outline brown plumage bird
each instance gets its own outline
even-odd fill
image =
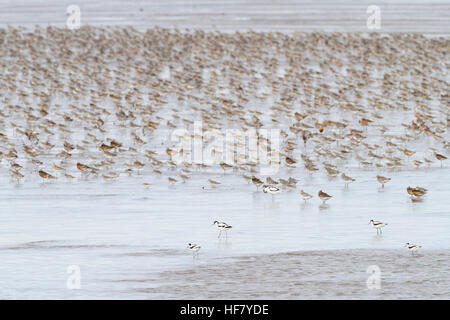
[[[409,157],[410,156],[414,155],[415,153],[416,152],[411,150],[405,149],[403,149],[402,152]]]
[[[332,197],[332,196],[326,193],[321,190],[318,193],[319,198],[323,201],[324,205],[326,202],[326,201],[330,200]]]
[[[286,156],[286,160],[285,158],[286,164],[290,165],[294,165],[297,161],[294,159],[290,157]]]
[[[427,189],[426,189],[422,187],[417,187],[413,188],[409,186],[407,188],[407,193],[414,197],[419,198],[423,196],[427,193]]]
[[[387,177],[386,177],[378,175],[377,174],[377,178],[378,182],[382,184],[382,188],[384,188],[384,184],[390,181],[392,179]]]
[[[43,178],[44,179],[52,180],[56,178],[55,177],[48,173],[42,170],[39,170],[38,172],[39,176]]]
[[[220,166],[224,172],[225,175],[225,171],[231,168],[232,168],[232,166],[226,163],[222,162],[221,164],[220,162]]]
[[[433,154],[435,155],[435,158],[441,162],[441,168],[442,166],[442,161],[447,159],[447,157],[443,155],[437,153]]]
[[[216,186],[221,184],[221,183],[211,179],[208,179],[208,181],[213,189],[214,188],[216,187]]]
[[[344,182],[346,187],[348,187],[348,184],[355,181],[355,179],[350,177],[346,175],[344,174],[346,173],[342,173],[341,176],[341,178]]]
[[[253,184],[257,187],[257,192],[259,188],[262,184],[263,186],[263,181],[262,181],[254,176],[252,176],[252,180],[251,180]]]
[[[78,162],[76,166],[77,166],[77,169],[84,173],[95,173],[97,171],[96,169],[91,167]]]

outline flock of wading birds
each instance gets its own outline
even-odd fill
[[[340,176],[346,186],[356,180],[345,174],[343,168],[350,161],[357,161],[362,167],[385,171],[411,166],[419,168],[440,160],[442,167],[450,144],[446,139],[449,122],[449,100],[446,67],[449,43],[447,38],[428,38],[415,34],[381,34],[297,33],[292,34],[247,32],[230,34],[216,32],[167,30],[156,28],[142,33],[130,27],[106,28],[85,26],[75,31],[51,27],[28,30],[21,28],[0,29],[0,153],[2,164],[15,182],[27,181],[30,176],[38,176],[45,180],[74,180],[78,174],[85,179],[101,178],[108,181],[150,170],[151,175],[166,175],[170,184],[189,181],[196,171],[206,171],[212,167],[201,163],[184,162],[180,165],[172,158],[183,151],[167,138],[159,145],[158,138],[179,127],[191,128],[195,121],[201,121],[205,130],[219,130],[232,127],[242,130],[281,127],[281,148],[271,148],[271,141],[258,133],[258,145],[268,148],[270,157],[277,155],[280,162],[272,163],[290,169],[301,166],[311,174],[321,170],[331,178]],[[282,191],[296,189],[297,180],[268,177],[264,181],[257,177],[257,164],[245,160],[243,155],[238,154],[236,163],[220,163],[220,169],[238,171],[247,182],[274,196]],[[414,201],[419,201],[427,192],[427,188],[407,186],[406,191]],[[214,144],[214,139],[197,133],[183,138],[202,139],[204,144]],[[324,203],[333,197],[320,189],[318,196]],[[376,178],[383,188],[390,178],[379,174]],[[221,232],[232,228],[223,222],[214,221]],[[385,223],[372,220],[370,224],[380,232]],[[300,196],[306,201],[314,196],[301,189]],[[222,148],[213,147],[211,151],[220,157]],[[201,247],[188,244],[195,255]],[[212,188],[222,183],[209,178]],[[418,142],[427,145],[428,152],[417,146]],[[242,147],[243,142],[237,141],[231,147]],[[407,243],[409,249],[414,252],[419,248]]]

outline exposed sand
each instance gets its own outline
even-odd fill
[[[243,257],[232,263],[209,264],[180,271],[170,271],[161,273],[154,288],[143,288],[136,291],[148,294],[148,298],[175,299],[344,299],[450,299],[450,251],[431,251],[413,256],[406,251],[392,250],[355,250],[315,251]],[[377,265],[381,272],[381,288],[368,290],[366,283],[369,274],[365,272],[370,265]],[[152,287],[152,281],[142,279],[142,281]]]

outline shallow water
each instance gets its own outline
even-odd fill
[[[202,270],[215,270],[220,263],[238,257],[294,251],[364,248],[363,253],[369,256],[372,251],[400,249],[407,241],[421,244],[426,258],[434,250],[448,252],[450,245],[448,234],[450,227],[450,202],[447,183],[442,181],[442,176],[449,173],[447,167],[389,173],[393,180],[381,190],[372,171],[355,168],[348,173],[359,181],[346,189],[340,180],[330,180],[320,174],[300,178],[298,186],[314,194],[321,187],[334,196],[325,207],[316,197],[305,204],[296,192],[286,192],[275,197],[259,192],[241,178],[230,174],[224,176],[219,172],[210,175],[214,178],[220,178],[223,186],[213,190],[205,184],[208,177],[204,174],[192,178],[189,183],[168,186],[165,177],[155,178],[150,189],[142,188],[143,177],[131,177],[109,183],[82,181],[67,183],[31,183],[14,187],[11,183],[1,187],[0,259],[2,263],[0,275],[1,297],[6,298],[112,298],[159,297],[156,292],[133,290],[143,283],[130,283],[130,279],[140,279],[148,289],[146,278],[158,277],[163,271],[163,278],[150,282],[152,286],[166,285],[166,273],[170,271],[200,266]],[[430,190],[422,202],[412,203],[405,191],[405,186],[416,180]],[[68,265],[77,265],[81,268],[82,290],[68,290],[66,286]],[[230,223],[233,227],[227,238],[217,239],[217,229],[210,224],[217,219]],[[371,218],[388,222],[382,236],[378,236],[368,223]],[[194,260],[185,246],[187,242],[195,242],[202,246],[199,258]],[[224,298],[228,291],[234,298],[239,295],[225,289]],[[332,255],[323,259],[334,260]],[[260,289],[254,287],[254,295]],[[282,298],[283,294],[271,297]],[[189,287],[187,283],[177,283]]]

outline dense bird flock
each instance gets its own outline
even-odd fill
[[[157,175],[167,176],[169,184],[186,183],[200,172],[214,172],[241,175],[244,183],[252,183],[258,188],[265,184],[265,192],[276,194],[280,190],[295,190],[297,182],[306,174],[323,174],[341,179],[346,186],[356,180],[344,171],[357,165],[372,171],[382,186],[389,181],[389,171],[408,168],[444,167],[450,145],[448,130],[450,122],[448,72],[449,38],[428,38],[417,34],[273,33],[244,32],[228,33],[156,29],[140,32],[130,27],[101,28],[85,26],[75,31],[51,27],[28,30],[21,28],[0,29],[0,175],[11,183],[26,183],[37,179],[75,182],[79,179],[124,179],[131,175],[141,175],[150,181]],[[270,155],[278,155],[279,176],[265,177],[258,175],[258,163],[247,161],[245,155],[236,154],[236,161],[213,164],[174,161],[173,157],[181,151],[170,137],[175,128],[186,128],[191,134],[188,138],[203,138],[194,135],[192,128],[195,121],[201,121],[204,130],[236,128],[242,130],[280,128],[280,148],[271,148],[271,140],[260,135],[258,142],[268,148]],[[407,187],[412,197],[421,197],[427,192],[424,187]],[[219,175],[213,179],[202,178],[213,187],[221,187]],[[318,196],[325,202],[333,196],[321,190]],[[305,201],[313,196],[301,189],[300,194]],[[204,146],[214,142],[204,138]]]

